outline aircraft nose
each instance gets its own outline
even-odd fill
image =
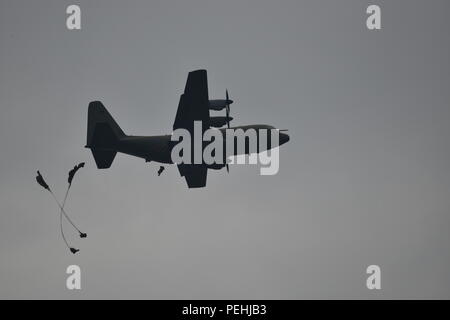
[[[281,145],[287,143],[290,139],[289,135],[283,132],[280,132],[279,137],[279,141],[280,141],[279,145]]]

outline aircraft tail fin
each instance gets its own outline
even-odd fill
[[[109,168],[111,165],[115,157],[117,152],[112,150],[99,150],[91,149],[92,153],[94,157],[97,167],[97,168],[102,169]]]
[[[110,167],[115,157],[117,142],[126,135],[100,101],[94,101],[89,104],[88,113],[87,148],[90,148],[92,152],[98,168],[101,169]]]

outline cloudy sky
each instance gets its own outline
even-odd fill
[[[81,31],[69,31],[66,27],[66,8],[72,1],[0,0],[0,298],[117,298],[184,299],[417,298],[450,298],[450,144],[450,88],[449,1],[274,0],[78,1],[82,12]],[[101,100],[126,133],[144,135],[169,134],[189,70],[208,69],[210,98],[223,98],[227,87],[233,100],[232,111],[236,125],[265,123],[288,129],[292,140],[280,149],[280,172],[274,176],[260,176],[258,166],[232,166],[229,175],[224,171],[210,171],[206,189],[189,190],[175,167],[168,167],[160,178],[156,173],[159,165],[119,154],[109,170],[98,170],[85,144],[88,102]],[[76,176],[66,210],[89,236],[82,241],[66,226],[69,239],[82,252],[71,256],[59,235],[58,210],[50,195],[34,182],[35,170],[40,169],[60,200],[64,195],[68,169],[81,160],[87,164]],[[382,12],[382,30],[370,31],[365,27],[367,5],[379,4]],[[82,291],[66,290],[66,267],[73,264],[81,266]],[[366,289],[366,267],[373,264],[381,267],[381,290]]]

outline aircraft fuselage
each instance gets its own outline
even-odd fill
[[[159,136],[126,136],[119,139],[116,144],[115,151],[141,158],[145,159],[147,161],[153,161],[168,164],[172,164],[171,154],[173,146],[178,142],[174,141],[171,141],[172,135],[161,135]],[[248,129],[252,129],[256,131],[259,146],[260,134],[259,130],[263,129],[270,130],[275,128],[268,125],[249,125],[245,126],[240,126],[229,128],[235,130],[242,129],[245,133]],[[234,150],[233,155],[250,154],[249,140],[246,138],[244,152],[238,150],[237,143],[234,143]],[[279,132],[279,146],[289,141],[289,136],[283,132]],[[211,128],[211,130],[217,130],[221,132],[223,137],[224,149],[225,151],[226,143],[226,128],[216,129]],[[258,152],[266,151],[267,149],[271,149],[270,136],[270,132],[267,134],[268,138],[267,148],[263,149],[258,148]],[[204,146],[210,142],[204,142]],[[193,140],[197,139],[194,136]]]

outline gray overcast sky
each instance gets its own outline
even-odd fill
[[[0,0],[0,298],[285,298],[450,298],[450,169],[449,121],[450,47],[448,16],[450,4],[447,0],[422,1],[298,0],[162,1],[77,1],[82,11],[82,31],[67,31],[65,9],[72,1],[40,1]],[[188,71],[200,68],[208,69],[210,97],[223,98],[227,87],[235,103],[231,108],[236,124],[265,123],[288,129],[292,140],[281,148],[280,173],[275,176],[260,176],[256,166],[232,166],[230,174],[210,170],[207,188],[190,191],[174,166],[167,169],[161,177],[156,176],[158,165],[119,154],[110,170],[98,171],[89,150],[84,149],[88,102],[101,99],[127,134],[169,134]],[[34,181],[35,171],[40,168],[60,199],[65,192],[67,171],[78,161],[86,161],[86,166],[76,178],[66,210],[90,235],[84,242],[68,231],[71,240],[82,251],[74,257],[67,252],[59,233],[58,211],[52,199]],[[66,266],[76,264],[82,268],[82,291],[72,292],[65,289]],[[382,8],[382,31],[369,31],[365,26],[367,5],[377,3]],[[381,291],[366,289],[366,266],[373,264],[381,266]]]

